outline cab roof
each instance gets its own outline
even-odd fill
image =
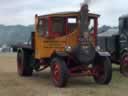
[[[50,17],[48,16],[53,17],[68,17],[79,16],[80,12],[73,11],[75,12],[71,11],[69,12],[63,12],[53,13],[45,15],[42,15],[38,17],[42,18],[45,17],[43,18],[48,17]],[[89,16],[92,17],[99,17],[101,15],[90,13],[89,12]]]
[[[127,14],[120,16],[119,19],[123,19],[128,18],[128,14]]]

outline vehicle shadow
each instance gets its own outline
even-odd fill
[[[87,88],[102,87],[106,87],[106,85],[102,85],[96,84],[93,78],[93,77],[84,76],[82,77],[70,77],[68,80],[68,82],[66,88],[83,88],[87,87]],[[39,73],[34,72],[33,76],[26,79],[29,80],[32,82],[32,83],[46,87],[50,87],[54,88],[54,86],[51,79],[50,74],[50,69],[48,69],[41,72],[37,72]],[[119,74],[120,70],[120,67],[118,66],[114,67],[113,67],[112,71],[114,72],[112,73],[118,72]],[[111,86],[111,83],[110,84]]]
[[[104,86],[106,85],[102,85],[96,84],[93,78],[94,77],[90,77],[85,76],[81,77],[77,77],[73,78],[74,77],[69,78],[68,81],[66,88],[85,88],[85,87],[89,88],[98,87]],[[47,87],[54,87],[54,84],[53,86],[52,81],[50,75],[50,71],[48,68],[47,70],[40,72],[36,73],[35,71],[33,75],[33,76],[28,78],[28,80],[32,80],[30,81],[35,84],[40,85]],[[120,70],[120,68],[118,67],[113,67],[112,71],[115,72],[119,72]]]
[[[76,78],[70,78],[68,83],[68,87],[71,88],[85,88],[85,87],[89,88],[93,88],[98,86],[98,84],[96,84],[92,77],[78,77]]]
[[[67,86],[64,88],[85,88],[85,87],[89,88],[93,88],[99,86],[99,87],[103,85],[96,84],[94,80],[93,81],[93,77],[88,77],[84,76],[82,77],[73,77],[75,78],[72,77],[68,79]],[[50,70],[48,70],[46,71],[32,74],[34,75],[28,79],[32,81],[30,82],[36,83],[34,84],[45,86],[43,87],[57,88],[55,87],[54,86],[51,79],[50,74]]]

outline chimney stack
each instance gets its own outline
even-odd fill
[[[80,30],[82,38],[84,34],[86,32],[88,32],[88,13],[89,9],[88,11],[88,5],[85,3],[83,3],[80,10]]]

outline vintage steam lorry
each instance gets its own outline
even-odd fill
[[[18,74],[21,76],[31,76],[33,73],[33,71],[37,71],[37,72],[45,69],[48,67],[52,68],[51,69],[51,74],[52,80],[55,86],[59,87],[63,87],[65,86],[67,82],[69,77],[84,76],[93,76],[96,83],[101,84],[107,84],[111,81],[112,73],[112,66],[111,61],[109,58],[110,54],[107,52],[99,52],[96,48],[96,37],[98,25],[98,19],[99,15],[90,13],[88,11],[88,6],[87,4],[83,4],[79,12],[66,12],[51,14],[41,16],[35,15],[35,32],[32,32],[31,37],[31,43],[30,43],[26,45],[25,44],[21,45],[17,45],[18,49],[17,58],[17,64]]]
[[[99,37],[98,43],[99,41],[99,44],[97,44],[103,48],[100,49],[103,49],[107,51],[111,54],[111,61],[116,64],[120,65],[120,71],[124,76],[128,76],[128,15],[122,15],[124,16],[120,16],[119,19],[119,28],[117,29],[120,29],[112,32],[111,31],[111,35],[106,37],[107,36]],[[104,41],[102,45],[101,38],[103,42],[104,40],[105,42]],[[109,34],[108,32],[107,34]]]

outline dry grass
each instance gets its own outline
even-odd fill
[[[128,96],[128,78],[122,76],[119,72],[118,67],[114,68],[113,73],[113,77],[112,81],[110,85],[106,86],[95,84],[95,83],[92,78],[85,77],[75,78],[70,78],[68,84],[66,88],[58,89],[60,88],[55,88],[52,84],[50,80],[50,77],[49,70],[44,71],[40,73],[33,73],[35,74],[31,77],[27,78],[19,77],[16,72],[16,54],[10,53],[12,54],[7,53],[3,54],[4,53],[0,53],[0,92],[0,96],[115,96]]]

